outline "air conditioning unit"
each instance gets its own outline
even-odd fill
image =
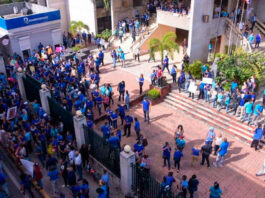
[[[209,15],[203,15],[203,18],[202,19],[204,23],[208,23],[209,21]]]

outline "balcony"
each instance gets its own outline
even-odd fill
[[[167,11],[157,10],[157,23],[159,24],[166,25],[172,27],[189,31],[190,25],[190,19],[189,15],[180,15],[177,13],[175,13]]]

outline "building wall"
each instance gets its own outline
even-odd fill
[[[91,33],[92,31],[95,35],[97,32],[97,26],[96,7],[95,0],[68,0],[69,22],[70,21],[81,21],[87,25],[88,25]]]
[[[164,25],[159,24],[156,30],[150,35],[148,39],[145,40],[143,44],[142,44],[140,48],[143,53],[144,53],[148,52],[149,46],[148,48],[148,44],[150,40],[150,39],[155,38],[161,39],[165,33],[166,35],[166,33],[171,31],[175,32],[176,30],[176,28]]]
[[[207,61],[208,53],[208,48],[211,37],[212,17],[213,13],[214,1],[210,0],[192,0],[191,3],[191,15],[189,32],[188,47],[188,53],[190,57],[190,61],[192,62],[197,59],[201,60],[202,61]],[[204,23],[202,19],[204,15],[209,15],[209,21],[208,23]]]
[[[69,23],[68,11],[67,9],[68,5],[68,1],[66,0],[49,0],[45,1],[47,2],[47,7],[52,8],[59,9],[61,14],[61,28],[63,32],[67,32],[68,31]]]
[[[256,8],[254,13],[256,13],[257,17],[258,18],[263,22],[265,22],[265,1],[263,0],[253,0],[254,8]]]

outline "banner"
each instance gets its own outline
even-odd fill
[[[15,105],[14,107],[8,108],[7,113],[7,120],[10,120],[16,117],[17,109],[17,108]]]
[[[194,81],[190,82],[190,83],[189,87],[188,92],[194,93],[194,95],[197,89],[197,86],[196,86]]]
[[[206,84],[212,84],[213,83],[213,79],[211,78],[203,78],[202,82]]]
[[[34,163],[30,161],[22,159],[20,159],[20,160],[22,164],[26,170],[27,174],[31,175],[33,178],[33,171],[34,173],[33,169],[34,171],[33,165],[34,167]]]

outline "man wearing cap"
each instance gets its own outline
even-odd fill
[[[212,143],[216,136],[214,129],[214,127],[211,127],[208,132],[207,135],[206,140],[211,146],[212,144]]]
[[[229,145],[229,141],[228,143],[227,138],[224,138],[222,144],[220,146],[218,154],[216,160],[217,161],[212,164],[216,167],[219,165],[221,167],[223,167],[224,158],[227,153],[227,152]]]
[[[206,160],[208,169],[210,166],[209,157],[212,151],[212,147],[209,141],[206,140],[205,143],[206,144],[201,147],[202,156],[202,160],[201,165],[204,165],[205,160]]]
[[[143,99],[142,103],[144,115],[144,121],[146,122],[147,121],[149,125],[150,121],[149,115],[150,109],[150,103],[147,99],[147,97],[144,97],[144,101]]]

